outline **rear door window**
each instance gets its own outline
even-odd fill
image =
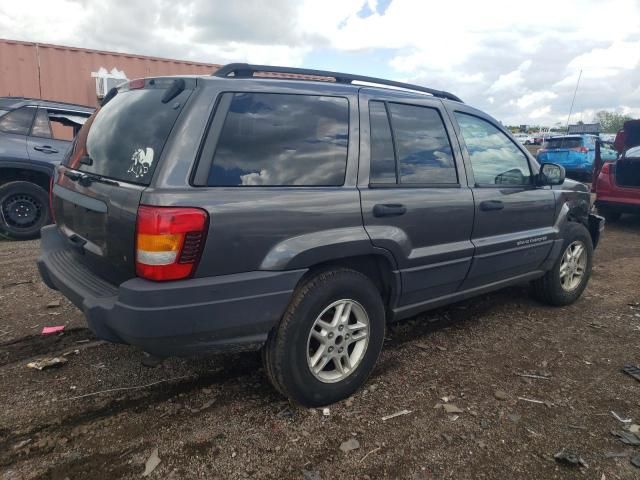
[[[88,118],[89,114],[51,109],[39,107],[36,115],[31,132],[31,136],[42,138],[52,138],[56,140],[71,141]]]
[[[457,184],[456,170],[451,147],[441,116],[436,109],[427,107],[389,103],[389,108],[399,167],[399,184]]]
[[[370,129],[370,184],[386,184],[390,183],[394,184],[397,182],[396,173],[396,165],[391,130],[386,108],[384,103],[379,101],[373,101],[369,103]]]
[[[21,135],[27,135],[31,127],[36,109],[32,107],[22,107],[22,108],[9,112],[0,118],[0,132]]]
[[[118,180],[144,185],[148,185],[168,137],[180,113],[192,90],[188,88],[182,91],[165,104],[162,100],[166,92],[173,85],[174,79],[147,79],[144,88],[128,90],[121,90],[104,106],[98,109],[94,115],[85,123],[79,133],[67,166],[86,172]]]
[[[346,170],[349,122],[349,101],[342,97],[262,93],[234,93],[232,97],[214,154],[207,182],[208,186],[337,186],[343,184]]]
[[[442,118],[436,108],[377,101],[373,101],[369,103],[370,127],[370,183],[374,185],[394,183],[421,185],[449,185],[458,183],[457,173],[450,143]]]

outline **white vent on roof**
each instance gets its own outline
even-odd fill
[[[101,66],[98,72],[91,72],[91,76],[95,78],[96,82],[96,94],[98,98],[102,98],[107,94],[110,89],[118,86],[122,83],[128,81],[128,79],[125,73],[115,68],[109,71]]]

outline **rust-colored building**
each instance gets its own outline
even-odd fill
[[[127,79],[161,75],[210,74],[220,65],[86,49],[46,44],[0,39],[0,96],[19,96],[67,102],[92,106],[96,106],[101,98],[110,88]]]

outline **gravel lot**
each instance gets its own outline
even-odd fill
[[[34,263],[39,242],[0,242],[0,453],[1,478],[104,479],[141,477],[148,457],[157,449],[160,463],[148,478],[300,478],[517,479],[522,478],[639,479],[640,469],[631,465],[631,456],[640,454],[640,448],[625,445],[610,433],[623,427],[610,411],[640,423],[640,383],[619,371],[624,363],[640,364],[640,217],[624,217],[618,224],[608,226],[597,254],[592,280],[582,299],[573,306],[554,310],[534,302],[525,288],[513,288],[422,315],[389,330],[385,350],[368,385],[349,400],[331,406],[329,412],[291,406],[268,385],[257,353],[194,360],[170,359],[152,370],[141,365],[143,353],[131,347],[99,343],[85,327],[81,313],[59,294],[46,288],[40,281]],[[67,353],[68,362],[60,367],[41,371],[27,368],[28,362]],[[552,458],[564,447],[574,450],[587,466],[564,466]],[[63,335],[40,336],[44,326],[66,325]],[[434,406],[445,402],[459,407],[462,413],[448,413]],[[353,438],[359,447],[344,453],[339,446]],[[407,409],[410,413],[384,421],[382,417]]]

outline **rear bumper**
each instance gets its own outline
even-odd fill
[[[620,199],[596,199],[595,206],[601,208],[608,208],[612,210],[618,211],[622,213],[640,214],[640,198],[632,203],[618,200]]]
[[[224,351],[257,350],[263,345],[271,328],[276,325],[286,309],[295,286],[306,270],[274,272],[259,271],[162,283],[133,278],[116,287],[96,276],[79,261],[56,226],[42,228],[41,255],[38,260],[38,267],[43,280],[49,287],[60,291],[82,310],[92,331],[100,338],[113,342],[135,345],[156,356],[187,356]]]

